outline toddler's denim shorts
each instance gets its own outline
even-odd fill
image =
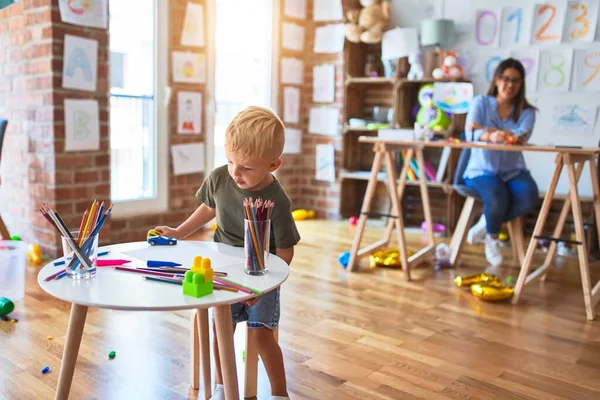
[[[279,321],[280,315],[280,288],[275,289],[260,296],[258,301],[253,306],[249,306],[244,303],[238,303],[232,304],[231,308],[233,323],[236,324],[239,322],[248,321],[247,325],[250,328],[258,328],[265,327],[271,330],[275,329]]]

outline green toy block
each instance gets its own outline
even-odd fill
[[[202,273],[187,271],[183,283],[183,293],[186,295],[199,298],[213,293],[213,281],[207,282],[204,281],[204,274]]]

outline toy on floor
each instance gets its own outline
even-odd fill
[[[455,284],[460,287],[470,287],[471,293],[478,298],[485,301],[501,301],[510,298],[514,293],[514,289],[508,286],[504,286],[499,278],[493,274],[482,273],[465,277],[456,277],[454,280]]]
[[[202,297],[213,293],[213,270],[211,266],[210,258],[203,258],[200,256],[196,256],[189,271],[186,272],[183,283],[183,294],[193,297]]]
[[[176,245],[177,243],[177,239],[170,237],[162,236],[159,232],[154,229],[152,229],[148,231],[147,238],[147,242],[151,245],[153,246],[158,245]]]
[[[292,211],[293,220],[298,221],[316,218],[315,217],[315,213],[314,210],[297,209],[297,210]]]
[[[382,250],[376,251],[370,255],[369,259],[371,268],[381,267],[396,268],[402,268],[402,262],[401,264],[399,249],[397,248],[390,248]],[[413,256],[414,252],[407,250],[407,257]]]
[[[349,216],[348,222],[352,225],[356,225],[358,221],[358,217],[356,216],[351,216],[350,218]]]
[[[338,261],[343,268],[347,268],[349,262],[350,256],[350,252],[342,252],[338,257]]]

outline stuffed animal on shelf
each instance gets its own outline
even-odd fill
[[[441,66],[435,69],[432,73],[432,77],[435,79],[464,79],[464,72],[458,61],[458,56],[457,52],[447,51]]]
[[[416,121],[420,126],[429,128],[434,131],[439,131],[447,129],[451,122],[449,116],[443,111],[434,105],[433,99],[434,93],[434,84],[425,84],[420,89],[418,93],[418,99],[420,106],[416,116]]]
[[[346,14],[345,35],[347,40],[354,43],[362,43],[373,44],[381,42],[383,33],[389,22],[389,1],[385,0],[360,0],[360,4],[364,8],[351,10]]]
[[[407,79],[412,80],[419,80],[423,78],[424,74],[423,66],[420,59],[420,52],[413,52],[408,56],[408,60],[410,65],[410,69],[407,76]]]

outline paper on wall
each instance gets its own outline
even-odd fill
[[[553,130],[557,132],[585,134],[593,134],[596,121],[598,106],[567,105],[555,105],[553,113]]]
[[[549,1],[534,5],[532,22],[531,39],[531,44],[557,44],[561,42],[566,12],[566,2],[560,1]]]
[[[282,23],[282,44],[283,48],[300,52],[304,50],[304,35],[305,31],[303,26],[293,23],[287,22]]]
[[[309,131],[310,133],[334,136],[338,134],[339,130],[339,109],[330,107],[317,107],[310,110],[309,119]]]
[[[317,65],[313,67],[313,101],[317,103],[329,103],[334,102],[335,96],[335,67],[333,64]]]
[[[204,171],[204,143],[189,143],[185,144],[171,145],[171,151],[173,167],[173,174],[177,176],[187,174],[202,172]]]
[[[97,82],[97,69],[98,41],[66,34],[64,38],[63,68],[62,87],[66,88],[90,91],[95,91]]]
[[[205,55],[201,53],[189,52],[184,52],[174,51],[172,52],[173,80],[175,82],[190,83],[204,83],[206,78],[206,70]]]
[[[299,123],[300,107],[300,89],[293,87],[285,87],[283,92],[284,98],[284,122],[289,123]]]
[[[314,0],[313,5],[313,21],[339,21],[343,19],[342,0]]]
[[[539,55],[539,51],[536,49],[530,49],[528,50],[515,50],[511,52],[511,57],[512,57],[518,60],[522,63],[525,70],[525,74],[526,90],[528,92],[535,91],[537,87],[538,73]]]
[[[202,4],[188,2],[186,8],[181,37],[181,45],[185,46],[202,47],[204,46],[204,8]]]
[[[316,144],[316,169],[315,176],[317,180],[319,180],[331,182],[335,182],[335,150],[333,144]]]
[[[343,51],[345,38],[344,29],[344,24],[331,24],[315,28],[315,32],[314,53],[338,53]]]
[[[531,37],[532,9],[531,7],[518,6],[507,6],[502,8],[502,21],[500,35],[500,45],[505,48],[509,46],[522,45],[527,46]]]
[[[63,22],[81,26],[106,29],[108,26],[107,0],[58,0],[60,16]]]
[[[501,23],[500,19],[502,14],[500,8],[496,8],[492,9],[476,9],[475,25],[473,31],[475,41],[481,46],[494,47],[498,47],[500,40],[500,31]]]
[[[65,151],[99,150],[100,145],[99,116],[99,106],[97,100],[85,100],[65,99],[64,104],[65,132]]]
[[[568,1],[563,35],[563,42],[567,43],[572,42],[592,42],[594,39],[598,17],[598,0],[579,0],[575,1]]]
[[[293,128],[285,128],[285,143],[283,151],[284,154],[301,154],[301,130]]]
[[[565,49],[563,50],[541,51],[539,61],[539,68],[537,90],[541,92],[564,92],[569,90],[571,79],[571,73],[573,61],[573,49]]]
[[[302,60],[296,58],[284,57],[281,60],[281,84],[302,84],[304,81],[304,65]]]
[[[600,49],[596,48],[597,49],[581,50],[576,50],[575,53],[573,65],[573,84],[572,91],[591,92],[596,92],[600,91]]]
[[[188,92],[182,91],[178,93],[178,125],[177,132],[180,134],[197,134],[201,133],[202,127],[202,92]]]
[[[303,20],[306,19],[306,0],[284,0],[284,15],[289,17]]]

